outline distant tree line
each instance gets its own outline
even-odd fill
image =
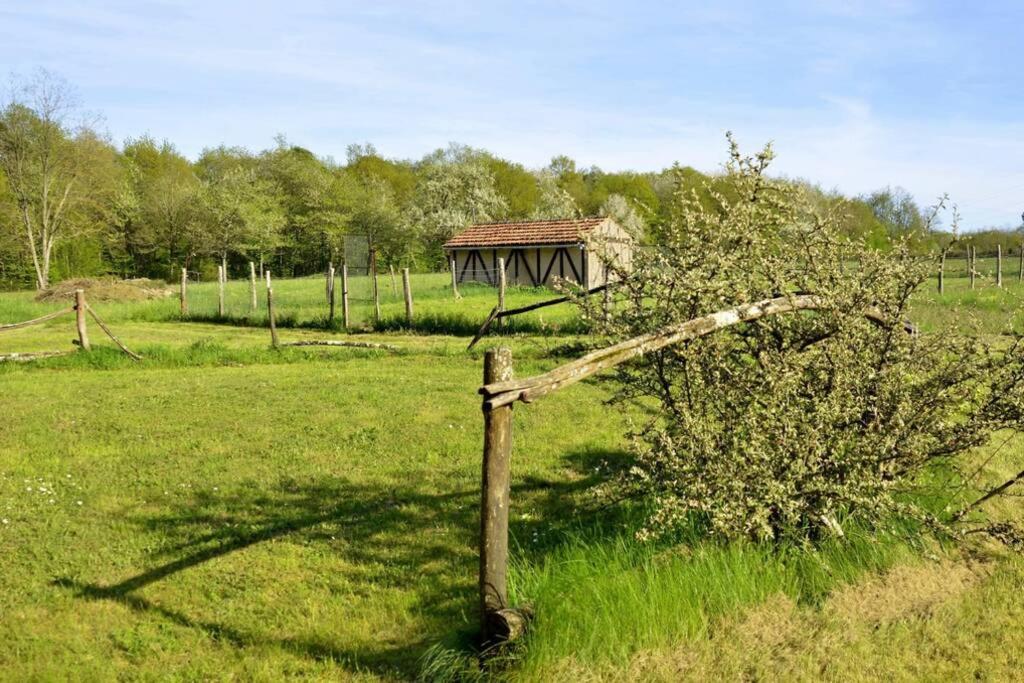
[[[658,243],[661,227],[669,223],[675,193],[693,193],[709,208],[736,192],[726,174],[709,176],[691,168],[678,166],[654,172],[607,172],[595,167],[582,169],[569,157],[556,155],[545,169],[529,169],[481,150],[454,144],[414,161],[383,158],[371,144],[351,145],[343,163],[278,139],[262,152],[223,146],[205,149],[195,161],[185,158],[172,143],[144,136],[116,145],[81,113],[66,82],[43,71],[16,83],[0,106],[0,287],[45,287],[66,277],[111,274],[123,277],[176,278],[181,266],[208,279],[222,260],[237,272],[251,259],[286,277],[320,272],[329,260],[340,261],[345,236],[364,236],[375,248],[382,265],[443,268],[442,242],[474,221],[609,215],[649,243]],[[846,234],[883,249],[898,235],[914,233],[923,223],[922,210],[905,191],[890,188],[852,199],[797,181],[822,205],[841,214]],[[1009,247],[1006,234],[990,231],[972,236],[982,254],[1000,240]],[[948,243],[948,235],[932,232],[920,237],[922,250]]]

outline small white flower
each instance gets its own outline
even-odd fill
[[[83,505],[83,502],[80,500],[76,501],[76,503],[79,506]]]
[[[0,522],[2,522],[2,524],[9,524],[9,520],[7,518],[3,518]]]

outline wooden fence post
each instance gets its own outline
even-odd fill
[[[276,328],[275,313],[273,297],[273,291],[272,287],[267,287],[267,300],[268,318],[271,335],[272,347],[276,349],[279,348],[279,341]],[[268,274],[268,282],[269,280],[269,272]]]
[[[453,295],[455,299],[460,299],[461,296],[458,290],[457,281],[456,259],[452,258],[450,261],[451,275],[451,283]]]
[[[374,307],[374,318],[375,322],[379,322],[380,318],[380,305],[377,272],[376,248],[371,248],[370,253],[370,266],[372,282],[372,292]]]
[[[939,265],[938,270],[938,292],[940,295],[944,293],[944,268],[946,256],[946,251],[944,248],[941,253]]]
[[[329,261],[327,269],[325,271],[325,299],[329,304],[331,295],[331,273],[333,270],[333,262]]]
[[[1024,243],[1021,244],[1019,259],[1019,265],[1018,282],[1024,282]]]
[[[75,289],[75,301],[76,323],[80,348],[85,351],[89,351],[91,347],[89,342],[86,325],[86,311],[85,294],[83,289]]]
[[[225,279],[223,266],[218,266],[218,317],[224,317],[225,313],[225,301],[224,297],[225,293]]]
[[[264,271],[266,286],[266,288],[269,289],[271,288],[271,272],[269,268]]]
[[[969,258],[969,266],[970,286],[971,290],[975,290],[976,270],[976,247],[968,246]]]
[[[335,292],[335,268],[334,270],[333,262],[329,267],[329,283],[328,287],[329,309],[329,322],[332,323],[335,317],[336,299]]]
[[[486,643],[502,635],[501,619],[498,613],[508,607],[507,580],[509,504],[510,492],[510,466],[512,430],[512,404],[489,409],[485,403],[483,410],[484,420],[484,441],[482,471],[481,516],[479,551],[479,595],[483,638]],[[486,351],[484,361],[484,385],[513,379],[512,351],[506,346]]]
[[[257,310],[258,306],[256,286],[256,270],[254,262],[250,261],[249,263],[250,269],[250,279],[251,301],[251,311],[254,312]]]
[[[413,320],[413,300],[410,281],[409,272],[409,268],[403,268],[402,272],[403,290],[404,294],[407,323],[411,325]]]
[[[187,269],[183,267],[181,270],[180,295],[179,293],[180,301],[180,315],[183,317],[187,316],[188,312],[187,289]]]
[[[996,277],[996,283],[997,287],[1002,287],[1002,255],[1001,244],[997,244],[997,249]]]
[[[393,265],[389,265],[390,275],[393,293],[393,295],[397,297],[398,293],[396,279],[394,270]]]
[[[503,312],[505,308],[506,282],[506,277],[505,262],[503,258],[497,258],[498,270],[498,308],[499,312]],[[505,328],[505,320],[499,317],[499,328]]]
[[[342,309],[343,325],[346,330],[348,329],[350,324],[349,309],[349,293],[348,278],[347,263],[343,262],[342,265]]]

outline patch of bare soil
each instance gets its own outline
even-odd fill
[[[122,280],[111,278],[77,278],[63,281],[36,295],[36,301],[45,302],[57,302],[73,299],[76,288],[85,290],[87,301],[139,301],[162,298],[172,295],[173,291],[164,281],[145,278]]]

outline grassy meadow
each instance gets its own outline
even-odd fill
[[[482,672],[468,652],[476,617],[476,558],[482,425],[478,395],[484,348],[501,343],[512,347],[519,376],[551,369],[575,353],[581,328],[566,304],[531,313],[467,353],[465,344],[496,301],[493,288],[464,284],[456,301],[445,274],[414,275],[415,322],[406,324],[400,288],[381,276],[382,320],[374,323],[366,277],[352,280],[353,331],[327,323],[323,278],[275,281],[282,339],[346,338],[392,343],[398,351],[311,347],[270,350],[263,309],[249,311],[248,282],[230,282],[225,319],[216,316],[216,284],[190,286],[190,320],[179,320],[177,298],[93,305],[123,341],[145,358],[137,363],[121,355],[90,322],[94,351],[27,363],[0,363],[0,554],[5,560],[0,579],[0,672],[4,680],[367,680],[624,680],[787,679],[1004,680],[1019,676],[1024,657],[1019,635],[1024,612],[1024,561],[984,544],[965,552],[922,541],[916,530],[895,524],[883,533],[850,532],[843,542],[777,551],[753,544],[717,545],[695,535],[675,543],[641,544],[632,537],[641,509],[602,506],[593,489],[626,462],[624,435],[631,412],[606,408],[611,389],[602,379],[581,383],[514,412],[511,593],[517,603],[531,602],[538,616],[525,644]],[[947,275],[945,295],[922,290],[914,316],[928,332],[954,327],[993,336],[1024,297],[1024,288],[1006,263],[1006,286],[1000,291],[983,278],[972,293],[965,278]],[[0,352],[70,349],[75,325],[69,315],[39,326],[0,333]],[[1019,470],[1024,444],[1008,442],[978,455],[991,482]],[[36,317],[63,305],[36,303],[31,293],[0,293],[0,324]],[[509,307],[549,298],[545,290],[511,289]],[[996,502],[996,515],[1020,518],[1019,498]]]

